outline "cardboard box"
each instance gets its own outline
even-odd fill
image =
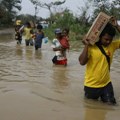
[[[96,44],[94,43],[97,42],[98,39],[100,34],[106,25],[109,21],[111,17],[106,14],[102,12],[101,11],[93,23],[86,36],[88,40],[89,39],[90,40],[90,44],[92,45]]]

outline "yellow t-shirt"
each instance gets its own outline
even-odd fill
[[[105,86],[111,81],[110,79],[110,75],[109,68],[106,57],[105,56],[96,45],[92,45],[94,46],[90,46],[88,50],[88,57],[89,59],[87,65],[85,74],[85,78],[84,85],[88,87],[96,88],[100,88]],[[119,48],[120,48],[120,40],[115,40],[107,47],[103,47],[107,55],[109,55],[110,59],[110,64],[113,58],[114,51]]]
[[[30,32],[32,28],[29,28],[25,27],[24,30],[24,34],[25,40],[30,40],[31,38],[31,33]]]

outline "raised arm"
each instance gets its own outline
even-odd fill
[[[79,57],[79,62],[81,65],[85,65],[88,61],[88,48],[89,44],[88,40],[85,40],[83,41],[84,45],[85,45],[83,50]]]

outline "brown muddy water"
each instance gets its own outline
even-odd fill
[[[97,101],[92,101],[84,99],[83,82],[85,66],[80,66],[78,61],[78,57],[81,51],[82,45],[80,49],[74,47],[74,50],[70,50],[67,54],[68,58],[68,67],[60,66],[53,66],[51,60],[54,54],[49,44],[51,43],[43,44],[42,49],[36,52],[32,46],[26,47],[23,39],[22,45],[16,45],[16,41],[14,39],[13,35],[2,34],[0,37],[0,120],[119,120],[120,114],[120,49],[115,53],[114,60],[111,69],[111,76],[113,83],[115,94],[118,104],[115,106],[107,105]]]

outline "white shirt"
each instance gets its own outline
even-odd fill
[[[60,42],[56,39],[53,39],[52,44],[51,48],[52,47],[53,48],[57,48],[61,47],[61,46]],[[58,56],[62,56],[62,55],[61,51],[57,50],[59,51],[55,51],[55,55]]]

